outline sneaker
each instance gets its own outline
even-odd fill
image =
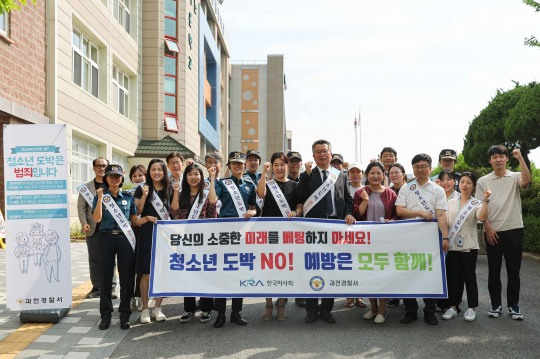
[[[447,320],[453,319],[453,318],[457,317],[457,311],[455,309],[451,308],[450,308],[443,314],[442,319]]]
[[[498,318],[502,313],[502,306],[491,306],[491,310],[488,311],[488,316],[492,318]]]
[[[196,314],[193,312],[184,312],[180,318],[180,322],[183,323],[189,322],[194,316]]]
[[[464,314],[464,320],[469,322],[474,321],[476,317],[476,313],[474,309],[470,308],[468,308],[466,312]]]
[[[381,324],[385,322],[386,320],[385,316],[381,315],[382,314],[377,314],[374,320],[374,323],[377,324]]]
[[[211,321],[211,312],[202,312],[201,314],[200,321],[201,323],[205,323]]]
[[[513,320],[523,320],[523,315],[520,311],[520,309],[518,305],[516,304],[508,308],[509,314]]]
[[[370,310],[366,312],[363,317],[366,320],[371,320],[377,316],[377,313],[375,313]]]
[[[161,307],[155,307],[152,313],[152,317],[155,318],[156,321],[164,321],[166,320],[166,316],[162,313],[162,311]]]
[[[150,313],[148,307],[147,309],[143,309],[140,317],[140,321],[142,324],[146,324],[151,322]]]
[[[137,303],[137,310],[140,312],[142,312],[143,308],[143,303],[142,298],[138,297],[137,299],[136,297]]]

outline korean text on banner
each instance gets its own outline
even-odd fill
[[[5,218],[7,226],[7,235],[6,269],[7,309],[12,310],[26,310],[64,308],[70,307],[72,302],[71,289],[70,231],[68,212],[68,164],[66,154],[66,125],[48,124],[46,125],[5,125],[4,130]]]
[[[183,221],[158,221],[154,228],[150,291],[150,296],[267,297],[378,297],[397,298],[418,297],[443,298],[447,296],[442,240],[436,221],[408,220],[385,223],[363,222],[350,226],[339,220],[260,218],[250,220],[234,218]]]

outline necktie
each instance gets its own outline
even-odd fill
[[[331,190],[329,190],[325,196],[326,206],[326,214],[327,216],[332,214],[333,213],[332,198],[331,194]],[[325,170],[323,170],[323,184],[327,179],[327,171]]]

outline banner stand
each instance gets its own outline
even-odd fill
[[[19,318],[22,323],[51,323],[55,324],[59,323],[61,319],[69,313],[70,308],[61,308],[59,309],[52,309],[30,310],[25,310],[21,311]]]

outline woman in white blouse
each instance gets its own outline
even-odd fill
[[[443,314],[442,319],[448,320],[457,317],[457,308],[461,302],[464,288],[466,287],[468,308],[464,315],[464,320],[473,321],[476,316],[475,309],[478,305],[478,289],[475,270],[479,246],[477,232],[477,220],[484,221],[488,216],[488,203],[491,192],[487,190],[484,194],[483,201],[479,201],[472,196],[478,179],[470,172],[464,172],[459,182],[461,197],[450,199],[448,203],[447,219],[449,224],[450,248],[446,257],[447,281],[450,308]],[[459,222],[460,216],[467,218]]]

